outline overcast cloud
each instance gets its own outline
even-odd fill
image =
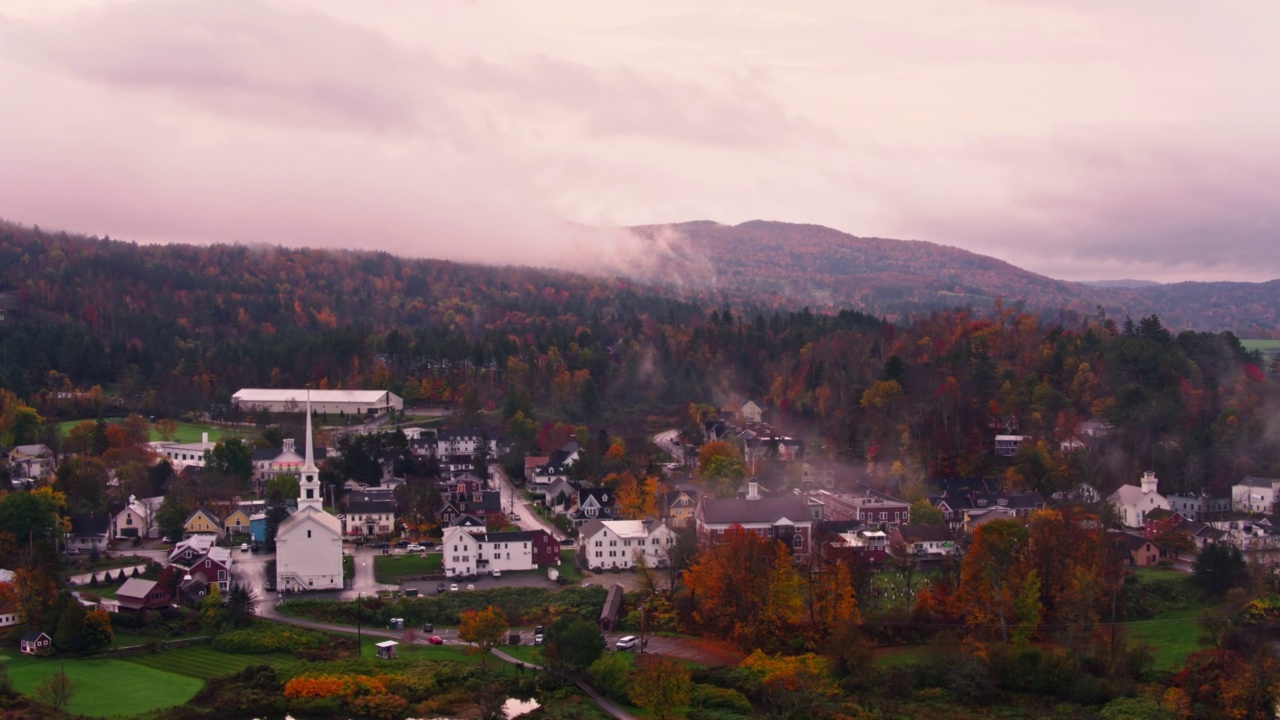
[[[731,224],[757,218],[823,224],[854,234],[929,240],[987,254],[1056,278],[1263,279],[1280,278],[1280,43],[1273,42],[1280,6],[1272,2],[1202,3],[992,0],[837,1],[653,0],[642,3],[398,0],[286,2],[250,0],[9,0],[0,11],[0,218],[142,241],[232,241],[384,249],[412,255],[535,265],[628,267],[644,257],[627,232],[583,230],[707,218]]]

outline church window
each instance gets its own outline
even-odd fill
[[[307,488],[306,491],[306,498],[309,499],[313,499],[314,495],[313,496],[314,490],[311,488]]]
[[[312,532],[311,530],[307,530],[307,537],[310,538],[312,537]]]

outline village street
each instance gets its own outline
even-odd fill
[[[502,495],[502,508],[509,513],[514,512],[518,518],[511,522],[522,530],[545,530],[558,540],[564,539],[565,535],[529,507],[529,501],[517,490],[506,476],[501,466],[496,463],[489,466],[492,487],[499,490]]]

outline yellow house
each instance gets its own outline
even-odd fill
[[[220,533],[222,529],[222,524],[215,514],[204,508],[199,508],[188,518],[184,524],[184,533],[189,535],[194,534]]]
[[[250,521],[249,516],[242,508],[236,508],[222,520],[222,524],[223,528],[233,533],[248,533],[250,530]]]

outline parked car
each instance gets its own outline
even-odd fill
[[[466,580],[470,581],[474,581],[473,582],[477,580],[477,574],[473,572],[471,573],[470,573],[466,576]]]
[[[448,589],[445,583],[438,583],[435,591],[439,594],[444,592]]]
[[[491,574],[493,578],[497,578],[501,577],[502,574],[500,569],[493,569]]]
[[[617,641],[615,645],[616,650],[622,651],[623,650],[630,650],[634,648],[637,642],[637,638],[634,636],[624,636]]]
[[[621,572],[621,570],[619,566],[615,564],[611,568],[611,572],[616,574]]]
[[[521,642],[521,638],[520,634],[516,632],[509,633],[508,642],[511,645],[519,645]]]
[[[472,584],[468,584],[466,588],[469,592],[475,590],[475,586]]]
[[[399,549],[405,549],[410,546],[410,542],[407,540],[398,540],[393,546]]]
[[[390,547],[389,543],[382,541],[372,543],[371,547],[374,549],[386,549]]]
[[[433,627],[433,623],[428,622],[423,624],[423,632],[428,634],[433,632],[434,628]]]
[[[250,550],[250,545],[247,543],[242,543],[240,546],[240,551],[243,552],[249,552]]]
[[[459,590],[459,588],[458,584],[454,583],[449,586],[449,590],[452,592],[455,592]]]
[[[409,543],[404,549],[410,552],[421,552],[425,551],[425,547],[420,544],[414,543]]]
[[[543,634],[535,634],[533,640],[533,646],[539,646],[543,645]]]
[[[561,546],[572,546],[576,545],[576,540],[573,538],[564,538],[559,541]]]
[[[444,641],[440,636],[433,635],[428,638],[428,642],[433,645],[442,645]]]

